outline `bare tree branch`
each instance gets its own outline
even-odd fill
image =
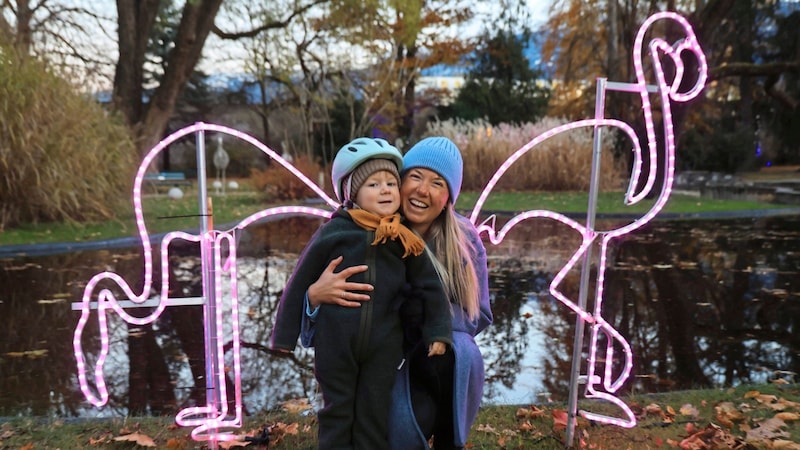
[[[794,61],[779,62],[760,64],[740,62],[729,63],[725,63],[717,67],[709,68],[708,77],[709,81],[735,76],[743,76],[752,77],[778,75],[787,72],[797,72],[800,68],[800,62]]]
[[[221,39],[230,40],[235,40],[243,38],[253,38],[265,31],[273,29],[282,29],[287,27],[295,18],[316,6],[329,2],[331,0],[316,0],[311,3],[294,10],[287,18],[279,21],[272,21],[250,30],[242,32],[226,32],[219,29],[216,25],[212,28],[212,32]]]

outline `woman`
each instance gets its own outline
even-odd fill
[[[465,447],[470,428],[477,414],[482,395],[484,376],[483,358],[473,337],[492,323],[488,289],[488,279],[485,249],[474,227],[466,218],[455,212],[454,205],[460,191],[463,172],[463,162],[460,152],[453,142],[443,137],[429,137],[417,143],[404,156],[401,189],[401,208],[409,227],[423,237],[437,259],[444,277],[443,283],[450,299],[453,319],[453,348],[444,355],[425,360],[423,347],[414,342],[413,330],[410,335],[408,363],[401,366],[395,383],[390,421],[390,441],[395,449],[428,449],[427,441],[433,435],[435,450]],[[365,271],[367,266],[355,266],[334,272],[341,259],[337,258],[308,290],[308,300],[312,309],[324,302],[357,308],[370,297],[359,292],[373,290],[371,285],[346,281],[351,275]],[[405,308],[413,321],[414,300],[412,294]]]

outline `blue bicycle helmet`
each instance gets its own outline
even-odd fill
[[[333,184],[334,192],[338,200],[343,203],[347,200],[349,200],[347,191],[344,186],[347,178],[353,171],[366,161],[372,159],[385,159],[389,160],[397,166],[398,171],[402,170],[403,164],[403,157],[399,150],[382,138],[369,138],[361,137],[353,140],[344,146],[337,152],[332,165],[331,179]]]

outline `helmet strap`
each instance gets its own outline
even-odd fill
[[[344,185],[344,192],[342,193],[343,199],[343,204],[349,201],[350,202],[352,203],[350,196],[350,190],[351,192],[353,174],[351,173],[347,175]]]

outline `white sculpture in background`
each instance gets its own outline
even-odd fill
[[[223,195],[225,194],[225,185],[226,169],[229,164],[230,160],[229,154],[224,149],[222,145],[223,138],[220,133],[217,137],[217,148],[214,153],[213,158],[213,163],[216,169],[216,176],[213,185],[216,189],[216,193]]]

